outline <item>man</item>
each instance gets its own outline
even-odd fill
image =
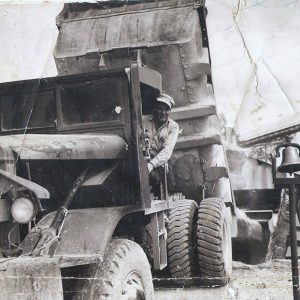
[[[173,152],[174,147],[176,143],[179,131],[179,127],[177,123],[169,118],[169,113],[174,105],[175,103],[172,97],[166,94],[160,94],[156,101],[154,110],[152,118],[149,123],[146,127],[147,135],[149,139],[150,147],[150,154],[151,158],[148,164],[148,171],[150,174],[150,180],[154,172],[159,175],[158,171],[159,167],[163,166],[167,163],[171,156]]]

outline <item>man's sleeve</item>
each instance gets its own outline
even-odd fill
[[[150,161],[154,168],[161,166],[168,162],[173,152],[177,139],[179,131],[179,127],[177,123],[173,121],[170,125],[170,131],[168,136],[165,142],[164,143],[162,150]]]

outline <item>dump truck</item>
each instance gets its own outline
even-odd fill
[[[178,279],[199,277],[214,285],[224,285],[230,278],[232,261],[231,238],[237,236],[235,208],[222,141],[222,135],[217,116],[212,84],[204,1],[161,1],[78,3],[66,4],[57,19],[59,33],[54,52],[58,73],[56,77],[4,83],[0,84],[1,126],[0,133],[0,177],[1,181],[0,218],[1,239],[0,280],[3,297],[9,299],[154,299],[152,274]],[[156,98],[163,91],[173,96],[177,104],[169,116],[179,124],[180,133],[173,155],[161,176],[159,192],[155,194],[149,182],[146,157],[147,143],[145,123],[151,114]]]

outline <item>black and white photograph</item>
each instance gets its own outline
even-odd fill
[[[300,300],[299,266],[300,244],[300,98],[299,86],[300,66],[300,0],[187,0],[19,1],[0,0],[0,300]]]

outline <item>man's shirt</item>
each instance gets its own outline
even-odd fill
[[[179,127],[177,123],[170,119],[159,128],[157,130],[153,119],[152,117],[143,124],[147,132],[149,138],[151,149],[158,154],[153,158],[152,158],[150,162],[154,168],[161,166],[168,162],[173,152],[174,147],[176,143],[179,131]]]

